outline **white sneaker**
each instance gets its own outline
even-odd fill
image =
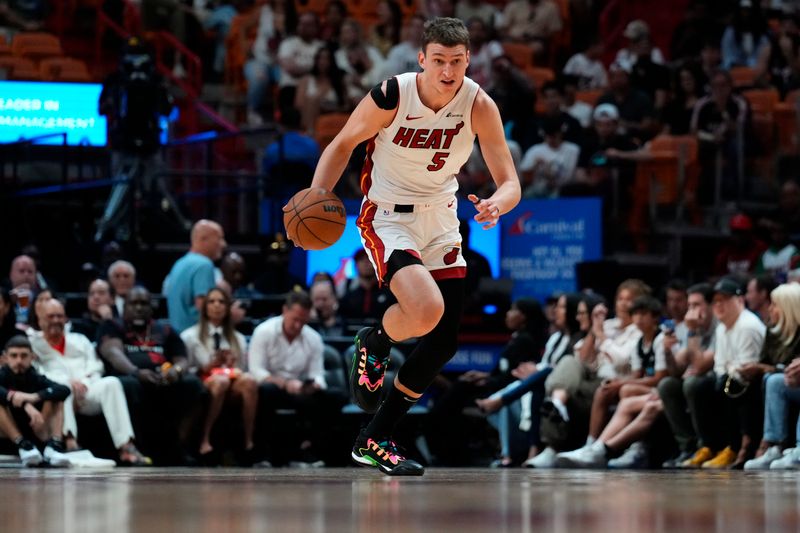
[[[116,462],[113,460],[98,458],[93,455],[89,450],[79,450],[65,453],[70,462],[71,466],[87,468],[112,468],[116,467]]]
[[[643,469],[649,467],[649,455],[646,446],[641,442],[635,442],[620,456],[614,459],[608,461],[608,467],[612,469]]]
[[[34,445],[27,441],[25,441],[18,449],[19,456],[21,461],[24,466],[36,466],[42,463],[43,459],[42,455],[38,449]]]
[[[800,469],[800,448],[791,448],[784,450],[782,457],[772,462],[769,466],[770,470],[795,470]]]
[[[69,457],[64,453],[58,451],[50,445],[47,445],[44,450],[44,458],[51,466],[56,467],[67,467],[71,466],[71,462]]]
[[[549,468],[553,468],[556,455],[555,449],[547,446],[544,450],[534,457],[528,459],[522,463],[522,467],[544,469]]]
[[[556,455],[555,462],[555,466],[559,468],[601,468],[606,466],[606,456],[604,444],[600,441],[596,441],[591,444],[570,452],[563,452]]]
[[[779,459],[783,456],[779,446],[770,446],[761,457],[756,458],[746,461],[744,465],[744,470],[769,470],[771,463]]]

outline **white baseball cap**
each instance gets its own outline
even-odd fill
[[[617,108],[615,105],[608,103],[604,103],[597,106],[594,110],[593,114],[593,118],[595,121],[602,120],[615,120],[615,121],[619,119],[619,113]]]

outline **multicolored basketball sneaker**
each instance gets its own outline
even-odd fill
[[[385,372],[390,360],[389,354],[378,354],[368,346],[365,340],[374,328],[366,327],[358,331],[354,340],[354,351],[350,374],[350,386],[355,403],[366,412],[373,413],[377,410],[381,400],[381,390],[384,382]]]
[[[351,455],[354,462],[361,466],[377,468],[387,475],[406,476],[420,476],[424,474],[424,466],[413,460],[407,459],[400,454],[396,444],[390,440],[377,441],[360,434],[354,445]]]

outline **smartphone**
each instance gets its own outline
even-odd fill
[[[675,329],[675,323],[673,319],[664,320],[660,326],[661,331],[665,334],[669,335],[674,333]]]

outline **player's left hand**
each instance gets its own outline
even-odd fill
[[[473,204],[478,212],[473,219],[482,224],[483,229],[487,230],[495,226],[499,220],[501,212],[499,206],[491,199],[481,199],[473,194],[469,194],[468,198]]]

